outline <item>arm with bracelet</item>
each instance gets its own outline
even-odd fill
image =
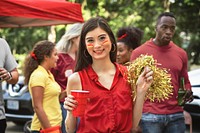
[[[12,69],[14,70],[8,71],[4,68],[0,68],[0,81],[5,81],[9,83],[10,84],[16,84],[18,80],[19,75],[17,69],[16,68]]]
[[[3,80],[11,84],[13,84],[17,83],[19,75],[18,73],[17,66],[18,65],[14,57],[11,52],[10,48],[8,44],[5,39],[0,38],[1,50],[2,48],[0,55],[0,81],[4,81]]]
[[[10,78],[6,81],[11,84],[16,84],[18,80],[19,75],[17,69],[17,68],[13,69],[12,71],[8,72],[9,77]]]

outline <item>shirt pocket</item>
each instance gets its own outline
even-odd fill
[[[90,97],[88,98],[88,102],[87,104],[85,113],[87,114],[85,115],[89,117],[87,118],[95,118],[104,116],[105,114],[104,109],[105,111],[105,100],[103,96],[104,95],[95,95],[97,96]]]
[[[117,101],[118,105],[117,109],[120,111],[124,112],[128,111],[132,111],[133,107],[133,102],[130,91],[123,91],[119,94],[118,95]]]

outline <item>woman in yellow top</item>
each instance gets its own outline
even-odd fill
[[[46,129],[51,128],[57,126],[61,126],[62,117],[61,112],[59,100],[59,96],[61,91],[60,87],[54,79],[53,75],[50,71],[50,69],[56,66],[58,58],[57,51],[55,48],[55,45],[51,42],[44,40],[46,41],[41,41],[37,43],[36,44],[33,49],[29,56],[28,55],[25,61],[24,71],[25,79],[25,83],[28,84],[32,99],[32,104],[35,112],[32,120],[31,129],[32,133],[39,133],[41,129]]]

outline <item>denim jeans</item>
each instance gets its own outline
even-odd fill
[[[66,133],[65,125],[65,121],[67,113],[67,112],[66,108],[65,110],[63,106],[64,104],[65,103],[60,103],[62,112],[62,123],[61,127],[62,133]]]
[[[184,120],[184,116],[183,113],[179,113],[164,115],[160,115],[147,113],[143,113],[142,118],[140,122],[140,126],[142,129],[142,133],[185,133],[186,128]]]

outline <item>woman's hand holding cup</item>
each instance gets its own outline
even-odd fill
[[[65,110],[66,108],[70,113],[71,111],[74,117],[83,116],[85,112],[85,109],[87,105],[89,93],[89,91],[81,90],[71,90],[71,94],[66,97],[68,98],[65,98],[64,106]]]
[[[75,97],[69,94],[65,99],[64,104],[64,108],[70,112],[72,112],[77,106],[77,101],[73,98]]]

